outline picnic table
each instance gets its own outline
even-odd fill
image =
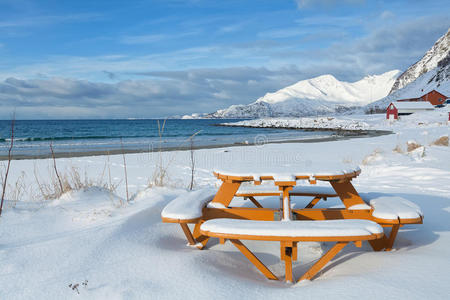
[[[275,166],[264,166],[249,168],[248,171],[238,171],[226,169],[218,169],[214,170],[214,175],[223,182],[212,202],[228,207],[243,182],[254,182],[255,185],[259,185],[264,181],[272,181],[279,190],[282,201],[281,203],[282,219],[287,220],[292,220],[292,214],[290,200],[290,193],[297,184],[297,182],[302,180],[307,181],[311,184],[315,184],[319,181],[328,181],[331,185],[345,206],[347,210],[360,209],[370,210],[370,206],[367,205],[359,195],[350,181],[361,173],[360,167],[355,167],[342,165],[338,165],[332,168],[321,165],[279,165]],[[316,220],[320,216],[312,215],[307,215],[308,219]],[[296,195],[302,195],[300,188]],[[326,214],[323,218],[327,219]]]
[[[299,279],[310,279],[350,241],[361,247],[361,241],[368,241],[375,251],[385,250],[389,251],[392,247],[399,228],[405,224],[422,224],[423,215],[419,208],[404,198],[386,196],[373,199],[363,199],[356,190],[351,181],[361,173],[360,167],[341,164],[328,165],[323,163],[307,164],[272,164],[248,165],[241,163],[238,167],[217,169],[212,172],[222,183],[218,191],[195,191],[188,197],[176,199],[166,206],[162,213],[163,222],[180,223],[190,245],[202,249],[212,237],[219,238],[221,243],[230,240],[268,279],[277,279],[275,275],[248,249],[239,240],[260,240],[280,242],[280,254],[286,265],[286,280],[293,282],[292,264],[297,258],[297,242],[308,241],[337,242],[334,246]],[[343,204],[342,208],[313,208],[320,199],[327,197],[338,197]],[[280,196],[279,208],[265,208],[254,198],[261,196]],[[304,208],[291,209],[291,200],[292,196],[314,196],[313,200]],[[256,207],[232,206],[232,202],[235,197],[249,197]],[[384,235],[382,227],[391,227],[389,236]],[[331,188],[315,185],[319,182],[328,182]],[[263,189],[248,189],[249,183]],[[187,224],[189,223],[195,224],[192,234]],[[243,183],[248,186],[240,189]],[[307,184],[298,185],[299,181]],[[272,184],[261,184],[267,181]]]

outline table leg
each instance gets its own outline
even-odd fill
[[[200,228],[202,224],[205,221],[198,221],[200,222],[196,223],[194,228],[193,235],[194,238],[197,243],[196,245],[198,249],[202,250],[206,245],[210,238],[207,236],[201,234],[200,232]]]
[[[241,184],[240,182],[228,182],[224,181],[220,187],[214,198],[212,202],[220,203],[224,205],[227,208],[235,195]]]
[[[194,237],[193,237],[189,228],[187,224],[185,223],[180,223],[180,225],[190,245],[192,246],[196,244]]]
[[[336,192],[347,209],[352,206],[354,205],[361,204],[365,204],[365,203],[359,195],[349,180],[346,181],[330,181],[330,183]]]
[[[262,273],[269,279],[272,280],[278,280],[278,279],[261,261],[243,244],[240,240],[234,239],[230,239],[230,240],[235,247],[243,253],[252,264]]]
[[[307,280],[310,280],[338,253],[350,242],[338,242],[326,253],[297,281]]]
[[[279,188],[282,192],[282,204],[283,220],[292,220],[292,214],[290,204],[290,198],[289,191],[293,189],[293,186],[279,186]]]

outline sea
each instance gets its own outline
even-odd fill
[[[224,119],[196,119],[192,120],[176,119],[159,120],[153,119],[116,119],[112,120],[15,120],[13,155],[24,158],[31,157],[47,156],[51,154],[50,143],[55,154],[78,155],[116,151],[146,151],[188,149],[192,144],[195,148],[204,147],[214,147],[232,145],[261,144],[280,141],[316,139],[330,137],[335,133],[328,131],[311,131],[265,128],[249,128],[216,126],[221,123],[237,121]],[[0,120],[0,157],[7,156],[11,140],[11,121],[5,120]]]

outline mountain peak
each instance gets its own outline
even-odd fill
[[[286,116],[300,116],[313,115],[319,113],[332,113],[338,109],[342,109],[346,107],[362,106],[386,96],[391,88],[400,71],[393,70],[382,74],[367,76],[360,80],[355,82],[350,82],[340,81],[330,74],[324,75],[301,81],[272,93],[268,93],[251,104],[245,105],[233,105],[226,109],[220,110],[210,115],[211,117],[222,118],[246,118],[263,117]]]

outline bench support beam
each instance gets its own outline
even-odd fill
[[[259,208],[263,208],[263,207],[253,196],[249,196],[248,198],[255,206]]]
[[[311,200],[311,202],[304,208],[312,208],[320,201],[321,197],[316,196],[316,197]]]
[[[278,279],[261,261],[243,244],[240,240],[234,239],[230,239],[230,240],[237,249],[246,256],[249,261],[270,280],[278,280]]]
[[[192,246],[196,244],[194,237],[193,237],[191,232],[187,224],[185,223],[180,223],[180,225],[190,245]]]
[[[334,246],[315,263],[298,281],[306,280],[310,280],[338,253],[349,243],[347,242],[337,242]]]
[[[197,242],[197,249],[198,247],[201,251],[204,248],[209,240],[210,237],[203,235],[200,232],[200,227],[204,221],[199,221],[199,222],[195,224],[193,235],[194,238]]]
[[[399,224],[394,224],[396,225],[393,225],[391,230],[389,238],[387,239],[385,251],[391,251],[395,240],[400,226]]]

